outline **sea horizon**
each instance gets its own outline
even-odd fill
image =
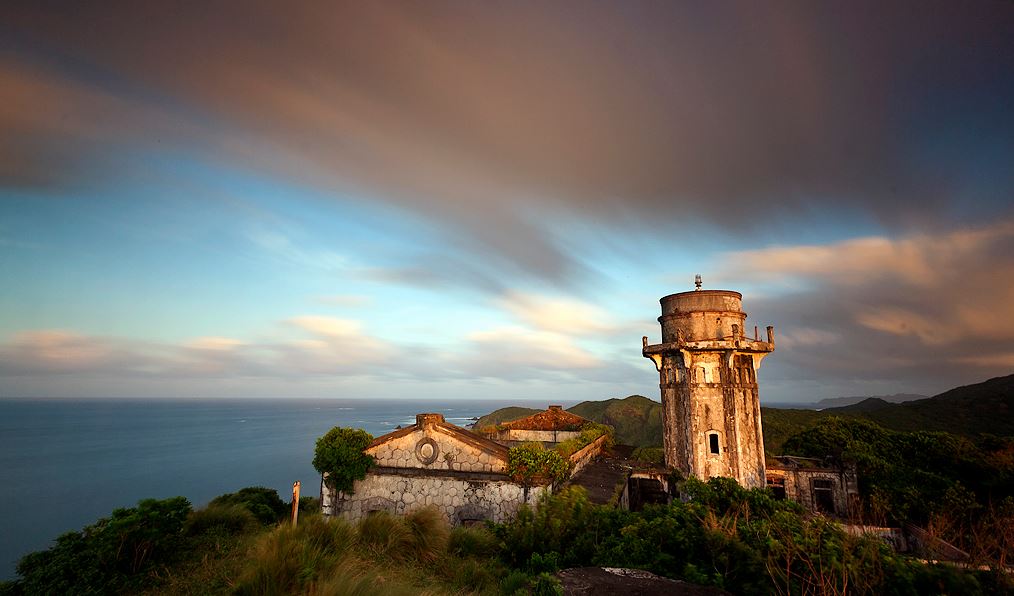
[[[198,509],[216,496],[250,486],[265,486],[277,490],[282,500],[290,500],[292,482],[300,480],[303,496],[319,496],[319,475],[311,465],[315,441],[334,425],[362,428],[376,437],[396,429],[399,425],[412,424],[416,413],[440,412],[452,423],[466,427],[473,419],[501,407],[518,404],[549,405],[546,400],[518,398],[500,399],[238,398],[151,398],[95,397],[89,398],[0,398],[0,498],[8,505],[0,515],[0,579],[13,579],[17,561],[27,553],[50,547],[61,533],[77,530],[110,514],[114,508],[134,506],[139,499],[184,496]],[[579,400],[552,400],[569,408]]]

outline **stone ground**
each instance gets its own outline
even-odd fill
[[[630,456],[634,448],[629,446],[617,445],[612,448],[608,454],[601,457],[581,470],[568,484],[582,486],[587,492],[590,501],[596,504],[608,504],[615,493],[618,485],[623,482],[630,470],[632,464]]]
[[[643,570],[593,567],[564,569],[556,574],[561,583],[565,596],[606,595],[643,596],[726,596],[730,593],[718,588],[701,586],[659,576]]]

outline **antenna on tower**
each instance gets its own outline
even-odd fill
[[[695,277],[695,290],[699,291],[702,287],[702,277],[700,274],[696,274]]]

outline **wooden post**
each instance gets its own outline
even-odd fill
[[[292,498],[292,510],[291,515],[292,525],[296,527],[298,516],[298,512],[300,496],[300,482],[296,481],[293,485]]]

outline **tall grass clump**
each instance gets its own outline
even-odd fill
[[[432,562],[446,554],[449,540],[450,530],[449,524],[443,514],[435,506],[428,506],[410,513],[403,519],[408,530],[409,545],[409,555],[422,562]]]
[[[500,551],[500,543],[494,534],[484,526],[474,526],[470,527],[460,526],[453,528],[450,532],[447,548],[448,552],[456,556],[465,557],[490,558],[498,555]]]
[[[311,586],[307,593],[313,596],[416,596],[433,592],[422,590],[411,583],[398,578],[393,578],[374,567],[352,560],[347,560],[339,565],[329,576]]]
[[[345,558],[354,541],[355,532],[347,522],[339,519],[329,520],[319,517],[309,517],[296,526],[280,526],[260,540],[256,546],[246,568],[237,581],[235,588],[236,594],[285,594],[305,592],[311,584],[321,578],[330,576]]]
[[[377,557],[397,558],[403,554],[411,543],[410,531],[406,526],[403,519],[393,516],[386,512],[376,512],[361,520],[358,525],[357,542],[360,548],[367,554]]]

